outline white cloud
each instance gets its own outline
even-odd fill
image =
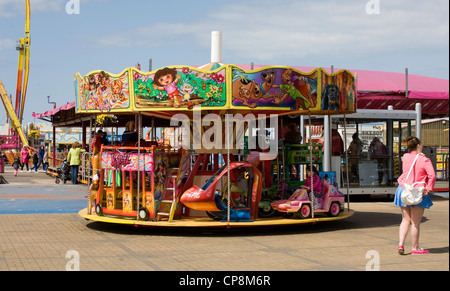
[[[1,39],[0,37],[0,51],[4,50],[8,50],[15,49],[16,45],[16,41],[11,39]]]
[[[187,44],[205,47],[210,46],[210,30],[223,30],[224,49],[230,54],[247,56],[253,60],[261,62],[269,62],[274,59],[303,58],[311,56],[369,54],[373,52],[379,53],[405,50],[410,48],[423,49],[440,46],[448,48],[448,0],[425,1],[390,1],[380,0],[380,15],[368,15],[365,10],[366,1],[359,0],[333,1],[284,1],[258,0],[231,4],[225,3],[201,19],[184,20],[174,23],[155,23],[111,34],[102,34],[96,42],[96,47],[156,47]]]

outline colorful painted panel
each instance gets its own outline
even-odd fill
[[[290,68],[280,68],[270,67],[254,71],[245,71],[237,67],[233,67],[232,74],[233,81],[232,88],[232,103],[234,106],[251,108],[268,107],[275,109],[280,108],[295,110],[317,109],[319,102],[317,95],[318,74],[317,71],[307,74],[295,70]]]
[[[347,111],[356,111],[356,105],[355,98],[356,94],[355,83],[355,78],[350,72],[346,71],[340,71],[332,75],[328,74],[324,71],[321,71],[321,104],[320,110]]]
[[[155,156],[155,169],[154,173],[155,191],[154,196],[156,201],[158,205],[157,207],[159,207],[160,200],[164,198],[163,195],[165,191],[166,185],[166,181],[168,177],[167,169],[169,168],[169,156],[165,153],[157,153]]]
[[[321,68],[317,68],[308,73],[301,72],[293,68],[287,67],[266,67],[250,71],[246,71],[234,65],[224,65],[212,71],[208,71],[188,66],[165,67],[151,72],[145,73],[135,68],[130,68],[117,75],[113,75],[103,71],[95,71],[83,77],[76,73],[75,84],[77,99],[77,112],[101,112],[174,111],[190,110],[198,104],[207,109],[264,110],[284,111],[293,110],[309,112],[313,114],[338,114],[356,112],[356,94],[355,77],[350,72],[343,70],[331,75]]]
[[[101,169],[111,169],[133,171],[138,171],[138,156],[141,161],[141,171],[153,171],[154,163],[152,154],[144,153],[139,154],[137,153],[119,153],[103,152],[101,155]],[[142,160],[144,164],[142,165]]]
[[[245,71],[232,65],[232,106],[241,108],[260,109],[307,110],[312,112],[317,111],[353,112],[356,111],[356,97],[355,78],[350,72],[343,70],[331,75],[326,73],[323,69],[318,68],[308,73],[301,72],[289,67],[267,67],[252,71]]]
[[[226,67],[210,72],[203,71],[192,67],[188,67],[172,68],[166,67],[150,73],[146,73],[133,69],[135,104],[136,108],[153,108],[157,107],[168,108],[186,108],[191,109],[196,105],[212,107],[221,107],[226,105]]]
[[[129,78],[128,77],[129,73],[127,69],[126,71],[119,75],[113,75],[103,71],[99,71],[91,73],[84,77],[82,77],[78,74],[76,75],[77,111],[99,110],[101,112],[108,112],[123,109],[129,109],[130,103]]]

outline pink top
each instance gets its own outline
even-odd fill
[[[29,156],[29,151],[27,149],[23,148],[22,149],[20,154],[21,162],[22,163],[28,163],[29,161],[28,154]]]
[[[412,184],[416,182],[424,181],[426,186],[425,190],[432,191],[434,187],[436,179],[435,171],[431,162],[428,158],[423,155],[419,155],[419,156],[409,177],[406,182],[406,178],[413,162],[415,158],[418,153],[414,151],[403,155],[403,172],[397,181],[398,181],[399,185],[403,187],[405,183]]]
[[[317,192],[321,192],[321,184],[320,177],[316,174],[314,174],[313,181],[314,185],[313,186],[313,191]],[[311,178],[309,177],[307,177],[304,185],[310,188],[311,184]]]

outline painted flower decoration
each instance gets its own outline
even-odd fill
[[[223,75],[218,74],[216,80],[218,83],[223,83],[225,79]]]

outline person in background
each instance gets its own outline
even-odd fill
[[[43,158],[44,160],[45,150],[45,146],[41,145],[39,148],[38,155],[38,160],[39,158],[37,166],[38,167],[34,170],[37,171],[40,166],[41,165],[42,165],[44,170],[45,170],[44,167],[44,162]]]
[[[67,156],[67,161],[69,162],[71,169],[71,174],[72,184],[77,184],[78,172],[79,166],[81,163],[80,154],[87,151],[85,149],[81,149],[81,144],[78,142],[74,142]]]
[[[433,204],[428,194],[434,188],[436,177],[432,162],[422,152],[422,142],[416,137],[410,136],[405,139],[409,153],[404,154],[402,166],[403,172],[397,180],[399,185],[395,194],[394,203],[395,205],[400,207],[402,215],[402,221],[399,228],[399,236],[398,253],[403,256],[404,252],[404,243],[410,227],[411,225],[411,236],[412,248],[411,255],[417,255],[426,254],[430,252],[419,247],[420,225],[425,209],[429,209]],[[401,200],[401,195],[405,183],[411,185],[416,182],[423,182],[425,183],[420,186],[425,186],[422,202],[416,205],[410,206],[405,205]],[[407,181],[406,178],[416,157],[417,159],[411,174]]]
[[[340,156],[344,151],[344,145],[343,140],[340,134],[337,129],[332,129],[332,135],[331,139],[332,139],[331,145],[332,149],[332,155],[336,156]]]
[[[21,172],[23,172],[23,168],[25,164],[28,172],[30,171],[29,167],[28,163],[29,165],[30,154],[27,146],[25,145],[24,145],[21,150],[20,155],[21,168]]]
[[[33,155],[33,162],[34,166],[29,170],[32,171],[33,171],[34,168],[35,172],[36,173],[37,173],[37,169],[39,160],[39,158],[36,152]]]
[[[284,135],[284,143],[289,144],[301,144],[302,138],[302,137],[295,123],[291,123],[287,125],[287,130]]]
[[[362,141],[359,139],[358,134],[359,133],[354,133],[352,136],[352,141],[349,146],[348,150],[348,154],[353,157],[357,157],[361,155],[362,151]]]
[[[128,121],[126,124],[126,128],[122,135],[122,142],[137,142],[138,140],[138,134],[135,130],[135,122],[133,121]]]
[[[369,146],[369,150],[368,151],[370,155],[379,156],[386,155],[386,146],[380,141],[379,137],[374,137],[372,141]]]
[[[361,156],[362,150],[362,141],[358,138],[358,133],[354,133],[352,136],[352,141],[349,146],[347,152],[349,156],[349,161],[351,176],[350,182],[356,182],[359,180],[358,169],[359,157]]]
[[[102,132],[101,135],[101,143],[104,145],[109,145],[109,142],[107,138],[107,132]]]
[[[21,164],[19,156],[18,158],[17,156],[12,164],[13,169],[14,167],[14,175],[16,178],[18,171],[18,170]]]
[[[46,171],[47,171],[47,170],[49,166],[48,157],[48,153],[46,150],[43,158],[43,170]]]
[[[387,154],[386,147],[377,136],[375,136],[369,146],[368,152],[369,154],[373,160],[377,161],[378,167],[378,173],[379,183],[385,185],[387,184],[387,158],[385,158],[386,154]]]

